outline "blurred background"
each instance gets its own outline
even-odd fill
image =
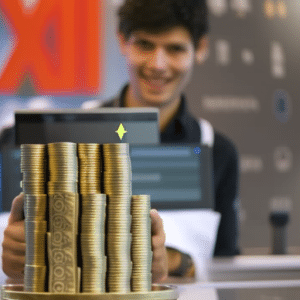
[[[300,94],[299,80],[300,76],[300,6],[298,0],[207,0],[210,11],[210,50],[203,63],[195,68],[193,78],[186,91],[190,108],[194,115],[209,120],[215,128],[230,137],[237,146],[240,154],[240,198],[241,248],[243,254],[270,254],[271,236],[269,217],[271,212],[281,207],[290,212],[291,221],[288,226],[288,253],[300,254],[300,156],[300,141],[297,130],[300,126],[298,98]],[[51,1],[33,0],[0,0],[0,130],[14,124],[14,110],[21,109],[70,108],[92,108],[113,97],[127,80],[126,64],[119,52],[116,36],[117,12],[122,0],[55,0]]]

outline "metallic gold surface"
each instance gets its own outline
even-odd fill
[[[101,170],[101,161],[100,144],[78,144],[79,167],[80,185],[80,194],[84,195],[89,194],[101,194],[101,182],[100,178]]]
[[[49,173],[50,176],[49,181],[52,182],[69,181],[78,182],[78,173],[77,150],[77,144],[73,143],[52,143],[48,145]]]
[[[25,219],[28,220],[32,221],[41,220],[46,220],[46,213],[47,199],[47,195],[45,194],[35,195],[25,194],[24,197],[24,207]]]
[[[130,212],[132,191],[131,188],[131,167],[128,144],[103,144],[103,164],[104,192],[108,196],[107,235],[108,271],[107,277],[108,285],[108,292],[125,293],[129,293],[131,290],[130,284],[132,268],[131,255],[130,251],[131,247],[131,236],[130,232],[131,220]]]
[[[77,246],[78,222],[78,194],[67,193],[65,194],[58,194],[50,195],[49,200],[49,224],[50,231],[47,235],[49,270],[49,292],[58,293],[76,293],[78,289],[78,285]]]
[[[21,145],[21,171],[23,174],[23,179],[21,183],[21,186],[25,194],[37,195],[40,194],[45,194],[46,169],[46,146],[37,144],[27,144],[25,145]]]
[[[24,285],[26,288],[27,293],[28,292],[44,292],[45,285],[46,271],[46,266],[26,265],[25,264],[25,268]]]
[[[31,293],[20,291],[20,286],[16,287],[17,291],[13,291],[14,287],[13,285],[10,286],[3,286],[2,291],[2,295],[3,299],[16,300],[174,300],[178,299],[179,295],[177,290],[175,287],[159,285],[152,285],[152,291],[150,292],[115,293],[95,294],[78,293],[76,294],[64,294],[42,293]]]
[[[101,157],[100,144],[78,144],[79,168],[79,182],[81,198],[81,219],[80,236],[82,263],[82,292],[87,293],[104,293],[106,290],[106,281],[107,259],[105,255],[105,229],[106,207],[106,195],[101,193]]]
[[[82,269],[82,293],[104,293],[106,290],[106,285],[107,258],[105,255],[105,227],[106,205],[106,194],[87,194],[85,195],[81,195],[81,233],[80,237],[81,241]]]
[[[152,277],[151,274],[152,261],[151,240],[151,224],[150,211],[151,207],[149,195],[133,195],[131,201],[131,207],[132,223],[131,227],[132,237],[131,254],[133,265],[131,284],[131,290],[134,292],[146,292],[151,290]]]
[[[79,291],[79,282],[77,256],[78,217],[79,195],[77,192],[78,172],[77,144],[73,143],[52,143],[48,145],[49,173],[48,191],[49,197],[49,231],[47,235],[48,261],[49,266],[48,279],[48,291],[51,293],[75,293]]]
[[[47,229],[46,215],[47,197],[45,193],[46,171],[46,145],[32,144],[27,144],[25,145],[21,145],[21,171],[23,174],[23,179],[21,182],[21,186],[25,195],[24,196],[25,230],[25,239],[26,243],[24,277],[24,287],[26,291],[35,292],[44,292],[46,274],[45,255],[45,237]]]

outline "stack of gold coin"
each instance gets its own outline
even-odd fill
[[[39,268],[45,268],[45,239],[47,228],[47,221],[45,220],[47,200],[47,195],[33,195],[25,194],[24,197],[25,224],[26,257],[25,257],[26,265],[31,266],[39,266]],[[44,290],[44,283],[43,285],[43,292]],[[32,270],[34,268],[29,268]]]
[[[21,184],[24,194],[25,230],[26,251],[25,262],[24,287],[26,291],[35,292],[45,292],[45,286],[46,269],[45,260],[45,237],[47,229],[46,214],[47,196],[45,193],[46,171],[46,145],[30,144],[21,145],[21,171],[23,174],[23,180]]]
[[[78,173],[77,150],[77,144],[73,143],[53,143],[48,145],[49,171],[48,194],[53,194],[59,192],[63,192],[78,193]]]
[[[133,265],[131,287],[132,292],[144,292],[151,291],[152,276],[151,273],[152,261],[151,238],[151,224],[150,211],[151,207],[149,195],[133,195],[131,201],[132,227],[131,225],[132,239],[132,245],[131,254]]]
[[[48,183],[49,205],[49,224],[50,232],[47,233],[48,243],[49,279],[49,292],[56,293],[74,293],[79,292],[80,283],[79,279],[80,275],[80,271],[77,266],[77,246],[78,224],[78,210],[79,198],[77,185],[78,175],[77,150],[77,145],[73,143],[54,143],[48,144],[49,166],[49,175],[50,180]]]
[[[130,228],[131,226],[131,217],[130,213],[132,188],[131,187],[131,179],[132,175],[130,158],[129,153],[129,144],[103,144],[104,171],[104,191],[108,198],[107,244],[108,256],[108,292],[125,293],[130,292],[130,282],[132,265],[130,256],[131,240]]]
[[[79,170],[81,202],[82,207],[81,212],[81,233],[80,237],[81,245],[82,267],[82,292],[89,293],[101,293],[105,292],[106,265],[105,246],[105,227],[106,205],[106,195],[101,193],[101,163],[100,144],[78,144],[79,164]]]
[[[101,168],[100,157],[101,159],[100,150],[100,144],[78,144],[79,169],[80,181],[80,194],[84,195],[85,194],[101,194],[101,189],[100,182]]]
[[[21,186],[25,194],[40,195],[45,193],[46,171],[46,149],[45,145],[33,144],[25,144],[21,146],[21,171],[23,174],[23,181],[21,182]]]
[[[81,234],[80,236],[81,240],[82,272],[82,292],[87,293],[104,293],[106,290],[106,275],[107,263],[105,253],[105,226],[106,204],[106,194],[91,194],[89,195],[81,195],[82,204],[81,215]]]
[[[31,221],[32,219],[25,220],[25,237],[26,245],[25,264],[24,283],[24,287],[26,291],[35,292],[45,292],[45,287],[46,271],[47,269],[45,263],[45,239],[47,228],[47,222],[44,220],[37,220]]]

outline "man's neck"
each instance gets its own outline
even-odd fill
[[[178,111],[180,104],[180,96],[176,101],[172,101],[169,105],[161,106],[163,107],[158,107],[159,109],[159,115],[160,131],[163,132],[174,117]],[[135,96],[131,94],[130,85],[126,92],[124,101],[124,106],[127,107],[144,107],[141,103],[141,102],[136,99],[135,100]]]

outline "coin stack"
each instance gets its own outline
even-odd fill
[[[77,266],[77,246],[78,224],[78,212],[79,196],[77,187],[78,179],[77,145],[73,143],[53,143],[48,145],[49,171],[50,180],[48,183],[49,205],[49,226],[50,232],[47,233],[48,245],[49,275],[49,292],[56,293],[74,293],[79,292],[80,286],[80,270]]]
[[[151,291],[152,276],[151,273],[152,261],[151,238],[151,224],[150,211],[151,207],[150,202],[150,195],[133,195],[131,201],[132,227],[132,246],[131,253],[133,265],[131,287],[132,292],[146,292]]]
[[[78,144],[79,171],[80,185],[80,194],[84,195],[89,194],[101,194],[101,182],[100,178],[101,172],[101,163],[100,144]]]
[[[78,144],[79,162],[81,205],[81,232],[80,236],[81,244],[82,268],[82,292],[87,293],[104,293],[106,290],[105,286],[106,270],[107,263],[105,253],[105,227],[106,205],[106,195],[100,193],[100,144]]]
[[[131,214],[130,216],[132,190],[131,185],[131,165],[129,153],[129,144],[104,144],[103,148],[104,170],[103,168],[104,187],[104,191],[108,198],[107,242],[108,258],[108,292],[125,293],[130,292],[130,284],[132,264],[130,255],[131,241],[130,226],[131,228]]]
[[[21,171],[23,174],[23,180],[21,184],[24,194],[25,231],[26,250],[25,259],[24,290],[32,292],[44,292],[45,288],[46,267],[45,258],[45,239],[47,228],[46,214],[47,196],[45,193],[46,171],[46,149],[45,145],[31,144],[21,145]]]

